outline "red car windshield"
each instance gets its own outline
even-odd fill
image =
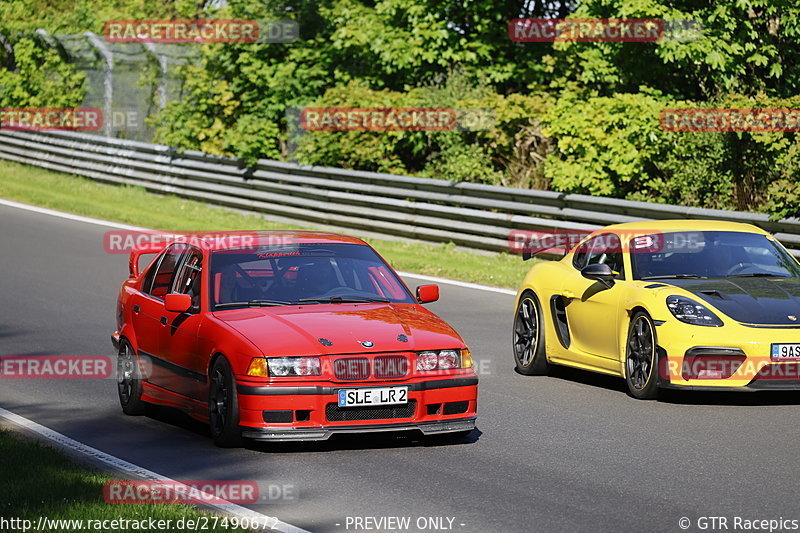
[[[220,250],[213,253],[211,261],[211,284],[212,308],[219,309],[242,307],[324,303],[377,302],[411,303],[415,301],[401,281],[369,246],[355,244],[308,243],[285,246],[267,246],[240,252],[236,250]]]

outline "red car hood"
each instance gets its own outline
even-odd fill
[[[463,341],[453,328],[433,313],[420,306],[412,304],[320,304],[299,306],[238,309],[215,312],[214,317],[226,323],[253,343],[267,356],[316,355],[428,350],[428,349],[465,348]],[[361,342],[370,342],[374,345],[366,348]]]

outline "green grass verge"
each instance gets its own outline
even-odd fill
[[[0,197],[68,212],[167,231],[208,231],[278,229],[290,227],[284,224],[277,224],[255,215],[247,215],[172,196],[155,195],[136,187],[106,185],[79,177],[6,161],[0,161]],[[433,245],[373,239],[366,239],[398,270],[516,289],[531,265],[523,262],[519,256],[508,254],[487,256],[456,250],[453,245]],[[315,229],[311,226],[301,229]]]
[[[7,430],[0,430],[0,478],[3,488],[0,500],[0,517],[7,520],[12,518],[32,521],[35,528],[40,516],[53,520],[84,520],[83,527],[62,523],[47,530],[54,531],[91,531],[86,526],[85,520],[171,520],[172,527],[166,531],[188,531],[176,527],[180,519],[208,520],[210,532],[248,531],[240,528],[211,527],[216,516],[200,511],[194,506],[179,504],[108,504],[103,500],[102,491],[105,483],[113,478],[107,474],[82,467],[54,448],[27,439]],[[102,531],[134,531],[128,528],[104,527]],[[4,531],[15,530],[10,527],[6,529],[0,527]]]

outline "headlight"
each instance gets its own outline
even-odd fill
[[[468,350],[443,350],[439,351],[425,351],[417,353],[417,370],[420,371],[446,370],[464,368],[468,368],[472,366],[472,361],[471,356]]]
[[[673,295],[668,297],[666,301],[667,306],[672,314],[679,320],[688,324],[719,327],[723,325],[722,321],[706,307],[699,303],[686,297]]]
[[[282,357],[278,358],[268,358],[267,361],[270,375],[279,377],[288,376],[303,376],[320,375],[320,361],[318,357]]]
[[[417,370],[425,371],[436,370],[438,367],[438,353],[431,351],[424,352],[420,352],[418,355],[417,364]]]
[[[439,370],[460,368],[460,357],[458,352],[454,350],[444,350],[439,352],[438,361]]]

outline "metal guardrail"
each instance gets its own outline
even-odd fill
[[[609,224],[648,219],[693,218],[751,223],[771,232],[796,254],[800,256],[800,219],[769,220],[767,215],[752,213],[678,206],[424,178],[419,178],[261,160],[250,169],[236,159],[214,156],[194,151],[180,152],[166,146],[70,132],[34,132],[0,131],[0,158],[83,176],[102,182],[140,186],[149,190],[270,215],[301,224],[314,224],[433,242],[450,242],[469,248],[492,251],[507,251],[510,230],[592,230]]]

